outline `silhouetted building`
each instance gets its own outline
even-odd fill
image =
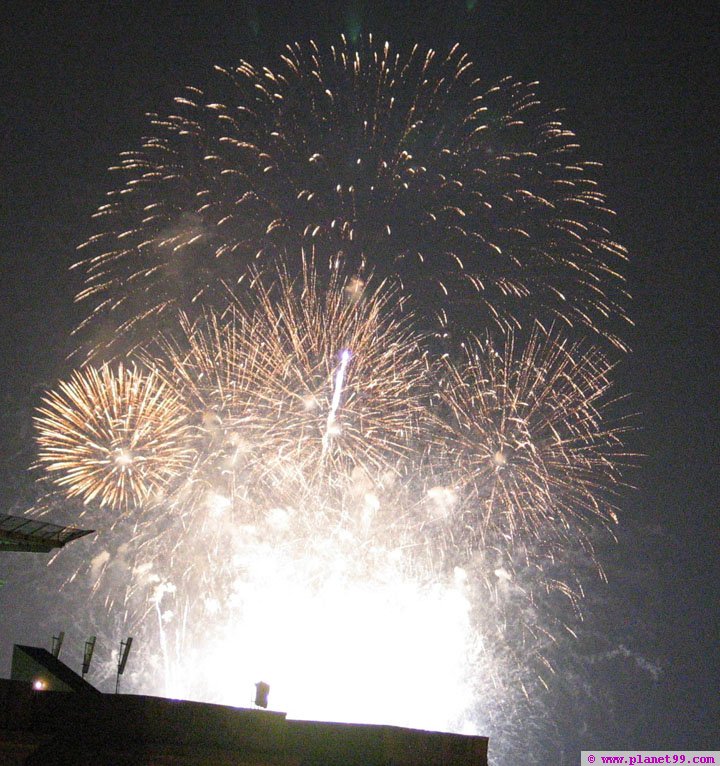
[[[13,657],[13,675],[22,680],[0,680],[0,764],[8,766],[96,766],[104,764],[114,766],[314,766],[487,766],[487,738],[421,731],[389,726],[340,724],[288,720],[283,713],[238,708],[144,696],[101,694],[44,649],[16,646]],[[44,690],[32,684],[41,676],[49,684]]]

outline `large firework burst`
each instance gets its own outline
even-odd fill
[[[312,263],[305,259],[302,274],[294,280],[281,265],[272,279],[255,276],[252,296],[237,300],[221,315],[209,311],[196,321],[182,320],[182,333],[166,337],[147,357],[163,378],[195,411],[199,430],[205,434],[205,456],[201,464],[216,477],[209,485],[226,486],[230,504],[239,488],[244,496],[251,491],[262,509],[287,499],[299,502],[298,492],[306,493],[320,486],[345,486],[362,475],[382,482],[386,473],[399,474],[403,461],[411,462],[425,415],[427,367],[421,336],[414,332],[407,313],[398,310],[398,291],[332,275],[329,284],[321,286]]]
[[[176,102],[176,111],[166,116],[151,115],[156,136],[145,139],[142,149],[125,153],[118,168],[127,180],[96,213],[102,229],[86,243],[86,286],[78,297],[94,301],[90,324],[120,327],[124,344],[142,344],[149,330],[181,308],[214,303],[223,284],[241,280],[253,263],[268,264],[313,245],[331,270],[339,266],[364,278],[368,271],[398,281],[407,296],[422,301],[432,328],[493,323],[503,327],[524,324],[528,317],[591,328],[622,346],[607,322],[612,315],[623,315],[622,247],[612,241],[606,225],[611,214],[595,180],[595,163],[583,162],[573,135],[553,112],[540,105],[531,85],[507,79],[493,85],[482,82],[468,56],[455,46],[446,56],[417,48],[404,57],[370,41],[361,52],[353,50],[344,42],[323,51],[314,44],[289,46],[275,68],[258,68],[244,61],[234,69],[220,69],[221,79],[208,94],[191,87]]]
[[[297,285],[283,272],[272,288],[257,284],[254,330],[262,364],[255,370],[260,402],[266,420],[274,421],[268,432],[277,442],[276,454],[303,467],[305,473],[318,473],[326,464],[336,473],[345,474],[359,468],[381,474],[397,459],[411,452],[421,416],[425,358],[422,342],[400,310],[398,293],[384,285],[373,287],[333,276],[327,289],[320,288],[315,272],[306,268]]]
[[[60,383],[57,391],[47,394],[35,420],[40,463],[69,497],[81,497],[86,504],[95,502],[114,511],[122,511],[141,503],[154,494],[161,492],[191,465],[194,454],[186,406],[155,373],[146,373],[119,365],[118,369],[89,367],[73,373],[69,381]]]
[[[462,487],[458,513],[464,529],[463,536],[475,542],[505,540],[509,543],[580,540],[591,526],[617,521],[612,499],[617,489],[623,457],[621,438],[624,426],[607,422],[611,365],[601,352],[536,328],[525,344],[517,344],[511,332],[501,344],[475,338],[465,344],[463,356],[458,363],[445,356],[439,396],[450,417],[440,427],[451,430],[441,444],[449,451],[457,483]]]

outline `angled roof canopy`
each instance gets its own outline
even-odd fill
[[[27,517],[18,517],[4,514],[0,514],[0,552],[9,551],[48,552],[55,548],[59,548],[80,537],[90,534],[94,531],[62,526],[41,521]]]
[[[43,648],[20,645],[15,644],[13,648],[11,679],[34,682],[39,680],[43,682],[42,689],[58,691],[71,691],[88,694],[101,694],[98,690],[64,663]]]

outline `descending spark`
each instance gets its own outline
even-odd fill
[[[323,458],[327,452],[330,440],[337,432],[335,424],[337,410],[340,404],[345,373],[351,355],[349,350],[345,349],[341,354],[339,367],[336,373],[332,400],[330,408],[328,413],[326,429],[323,439]]]

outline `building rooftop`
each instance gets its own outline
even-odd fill
[[[95,530],[86,530],[58,525],[26,517],[18,517],[0,513],[0,552],[5,551],[48,552],[55,548],[60,548],[72,541],[86,535],[90,534]]]
[[[82,677],[44,648],[20,645],[14,645],[12,661],[11,679],[31,683],[44,690],[73,692],[99,695],[99,691]]]
[[[282,713],[133,695],[87,694],[34,690],[28,682],[0,680],[0,761],[4,764],[44,764],[121,764],[125,766],[153,764],[193,766],[439,766],[487,766],[487,738],[413,730],[390,726],[340,724],[290,720]]]

